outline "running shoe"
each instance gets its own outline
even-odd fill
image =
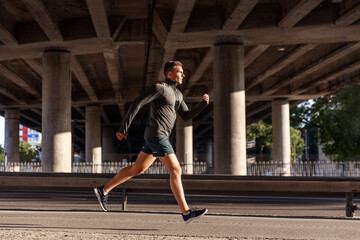
[[[104,193],[103,187],[98,187],[94,188],[94,191],[97,198],[101,206],[104,211],[107,211],[107,207],[108,193],[106,196]]]
[[[190,211],[186,214],[182,214],[183,219],[185,223],[186,224],[187,224],[196,219],[201,217],[201,216],[205,215],[208,210],[209,209],[203,209],[201,210],[188,210]]]

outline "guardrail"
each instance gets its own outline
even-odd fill
[[[353,217],[357,207],[353,202],[354,195],[360,193],[360,178],[335,178],[313,177],[309,178],[301,177],[253,177],[222,175],[185,175],[182,177],[184,188],[186,193],[191,193],[213,195],[271,195],[294,196],[321,196],[325,197],[340,196],[346,197],[346,217]],[[62,173],[3,173],[0,176],[0,189],[15,189],[66,190],[73,190],[92,191],[93,187],[104,185],[114,176],[111,174],[84,174]],[[168,175],[141,175],[135,177],[120,185],[115,190],[123,192],[123,210],[126,210],[127,198],[127,192],[150,192],[155,193],[171,191],[169,185]]]

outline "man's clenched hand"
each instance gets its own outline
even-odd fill
[[[209,95],[208,94],[204,94],[201,101],[206,101],[207,103],[208,105],[209,103]]]
[[[128,134],[127,132],[125,135],[119,132],[117,132],[116,135],[119,141],[123,140],[124,138],[126,141]]]

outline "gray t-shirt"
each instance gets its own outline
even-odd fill
[[[183,100],[183,95],[176,87],[176,82],[166,78],[165,82],[155,84],[133,101],[125,117],[119,130],[119,133],[126,134],[134,118],[144,104],[150,103],[150,113],[144,135],[145,139],[153,137],[169,137],[174,126],[176,118],[176,113],[178,113],[183,120],[187,121],[193,118],[207,106],[206,101],[201,101],[193,110],[189,110],[186,104]]]

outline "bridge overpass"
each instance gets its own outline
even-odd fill
[[[182,142],[191,142],[194,137],[204,150],[214,154],[215,171],[219,173],[244,174],[246,160],[245,125],[272,115],[274,134],[274,158],[287,163],[289,159],[289,107],[309,99],[329,94],[346,85],[359,82],[360,64],[360,3],[356,0],[298,0],[294,1],[272,0],[217,0],[213,1],[191,0],[158,1],[126,0],[70,0],[66,1],[44,0],[1,0],[0,7],[0,109],[6,120],[6,150],[9,161],[19,161],[16,125],[20,123],[43,132],[44,137],[43,158],[46,171],[65,172],[69,171],[73,146],[76,151],[86,153],[88,162],[111,161],[114,154],[140,149],[142,142],[143,119],[147,117],[145,108],[136,119],[127,144],[118,145],[113,136],[133,99],[151,85],[163,80],[162,67],[166,61],[175,59],[183,62],[186,78],[185,83],[180,88],[189,105],[198,102],[204,92],[210,93],[211,105],[189,124],[178,120],[176,138],[178,155],[181,162],[192,158],[192,144],[185,146]]]

